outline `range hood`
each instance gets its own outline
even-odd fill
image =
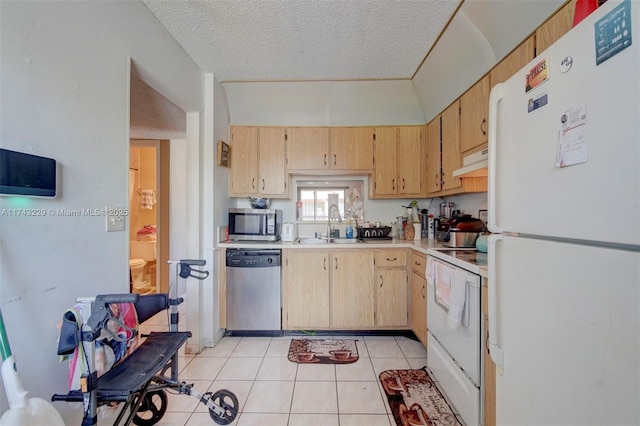
[[[468,177],[486,177],[488,174],[488,148],[469,155],[463,158],[463,167],[452,172],[453,177],[459,177],[463,178]]]

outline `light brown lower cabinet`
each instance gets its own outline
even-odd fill
[[[283,329],[293,330],[298,329],[362,328],[371,328],[374,324],[373,252],[369,250],[341,250],[295,249],[293,250],[283,250]]]
[[[425,347],[427,346],[427,312],[426,291],[427,291],[425,274],[426,270],[426,256],[421,253],[412,252],[411,259],[411,318],[412,330],[416,336]]]
[[[371,327],[374,323],[374,299],[373,276],[373,253],[369,250],[337,250],[331,252],[331,304],[330,308],[331,316],[331,326],[335,328],[352,328]]]
[[[375,325],[403,328],[407,326],[409,321],[408,314],[408,278],[406,262],[407,254],[407,250],[401,249],[375,250],[375,294],[376,298],[375,311]]]
[[[329,312],[330,272],[329,268],[330,262],[330,252],[322,250],[287,250],[282,263],[283,300],[287,310],[283,314],[283,322],[288,329],[303,328],[328,328],[330,324]]]
[[[410,304],[407,265],[407,249],[382,250],[368,249],[291,249],[283,251],[282,269],[283,297],[283,330],[308,329],[355,329],[364,330],[387,329],[407,329],[411,326],[409,320]]]

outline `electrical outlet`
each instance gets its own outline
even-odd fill
[[[106,216],[106,232],[122,231],[126,230],[125,229],[125,215],[109,212]]]

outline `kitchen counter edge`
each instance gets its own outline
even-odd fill
[[[317,244],[302,244],[278,241],[276,242],[254,241],[223,241],[218,243],[218,248],[239,248],[262,249],[268,248],[287,249],[332,249],[373,249],[406,248],[414,250],[423,254],[431,254],[460,265],[460,261],[438,252],[438,250],[450,250],[450,248],[434,240],[429,239],[413,240],[407,240],[391,239],[393,240],[373,241],[367,241],[362,243],[352,244],[333,243]],[[484,277],[488,277],[488,271],[486,267],[480,267],[476,266],[468,269],[477,270],[480,275]]]

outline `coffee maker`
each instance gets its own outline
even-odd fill
[[[434,221],[434,226],[435,236],[436,240],[442,241],[448,237],[450,225],[450,222],[453,218],[455,214],[455,202],[442,202],[440,205],[440,215],[437,221]]]
[[[453,217],[454,213],[455,203],[453,202],[442,202],[440,205],[440,215],[441,221],[446,220],[448,220],[447,221]]]

